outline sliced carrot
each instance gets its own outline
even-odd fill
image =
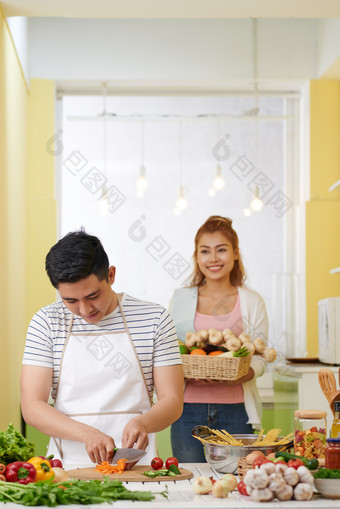
[[[119,474],[123,472],[126,468],[126,460],[122,458],[122,459],[118,460],[117,465],[113,465],[105,461],[100,463],[101,464],[97,465],[95,470],[100,472],[104,474],[112,474],[116,473]]]

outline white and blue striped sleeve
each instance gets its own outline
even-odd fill
[[[53,368],[53,345],[52,332],[48,315],[43,310],[39,310],[33,317],[29,325],[27,332],[26,341],[23,358],[23,364],[40,366]]]
[[[167,310],[165,308],[160,315],[159,321],[156,329],[154,349],[154,367],[162,366],[182,364],[177,335],[174,323]]]

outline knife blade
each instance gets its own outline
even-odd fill
[[[114,451],[114,455],[112,461],[113,462],[115,462],[123,458],[127,460],[128,462],[132,462],[137,461],[143,457],[146,453],[145,451],[135,448],[115,448]]]

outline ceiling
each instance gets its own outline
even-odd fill
[[[340,0],[170,0],[40,0],[6,0],[0,2],[6,16],[47,17],[105,18],[132,18],[136,19],[169,18],[185,18],[198,19],[221,18],[325,18],[340,17]]]

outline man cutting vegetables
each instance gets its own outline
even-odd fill
[[[58,290],[61,300],[43,308],[34,315],[28,328],[21,377],[21,399],[22,413],[26,422],[51,437],[48,452],[60,457],[66,465],[87,465],[91,462],[112,461],[115,447],[146,449],[144,460],[148,463],[157,455],[155,433],[167,427],[181,415],[183,402],[183,374],[176,333],[170,316],[162,306],[142,301],[125,294],[115,293],[111,287],[114,282],[116,270],[114,266],[109,266],[109,260],[98,238],[80,231],[68,234],[52,247],[46,258],[46,271],[53,286]],[[157,402],[152,406],[151,399],[154,388],[157,394]],[[55,406],[48,404],[50,392]]]

